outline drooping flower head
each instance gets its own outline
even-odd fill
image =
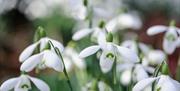
[[[4,82],[0,87],[0,91],[9,91],[13,89],[15,90],[13,91],[28,91],[32,89],[31,85],[31,81],[40,91],[50,91],[50,89],[48,85],[43,81],[39,79],[32,77],[28,75],[23,74],[18,77],[12,78]]]

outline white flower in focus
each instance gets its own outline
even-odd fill
[[[31,71],[36,67],[40,69],[47,68],[45,67],[53,68],[54,70],[62,72],[64,68],[64,66],[62,62],[62,58],[61,60],[55,52],[55,51],[51,44],[50,47],[50,49],[46,49],[46,47],[48,43],[48,41],[51,41],[55,47],[57,47],[60,51],[61,52],[62,52],[64,48],[62,44],[55,40],[45,37],[45,38],[40,39],[39,41],[29,46],[21,53],[19,58],[20,62],[23,62],[20,69],[22,70],[20,71],[24,71],[27,72]],[[33,53],[38,46],[40,50],[40,53],[36,54],[33,55]]]
[[[117,30],[130,29],[128,28],[132,29],[137,30],[141,28],[142,24],[142,22],[138,16],[136,15],[131,14],[127,13],[128,14],[122,14],[116,17],[109,21],[106,25],[107,30],[111,32],[116,32]]]
[[[124,61],[130,62],[134,63],[139,61],[139,59],[136,53],[127,48],[119,46],[115,44],[108,42],[106,42],[105,37],[105,35],[101,34],[100,33],[98,41],[99,45],[94,45],[86,48],[82,51],[81,52],[79,55],[81,58],[84,58],[96,53],[97,52],[101,50],[102,52],[100,58],[100,65],[102,72],[106,73],[110,71],[112,67],[115,60],[118,62],[123,60]]]
[[[83,59],[79,58],[78,54],[74,49],[70,47],[66,47],[63,53],[64,54],[63,58],[64,56],[64,60],[65,66],[68,72],[72,70],[73,68],[73,66],[75,66],[79,68],[80,69],[85,69],[86,67],[86,65]]]
[[[179,91],[180,87],[180,83],[178,81],[174,80],[167,75],[161,75],[161,76],[150,78],[145,79],[140,81],[133,87],[133,91],[152,91],[150,90],[145,90],[146,88],[150,86],[152,87],[152,83],[155,82],[155,91]]]
[[[31,71],[36,67],[40,69],[43,69],[47,67],[52,68],[57,71],[59,72],[63,72],[64,66],[62,62],[62,58],[61,60],[56,53],[52,51],[48,50],[46,50],[38,54],[36,54],[30,57],[22,63],[21,67],[20,68],[21,71],[29,72]]]
[[[31,90],[31,82],[41,91],[50,91],[50,89],[48,85],[43,81],[39,79],[32,77],[28,75],[21,75],[21,76],[14,78],[12,78],[4,82],[0,87],[0,91],[9,91],[13,89],[15,90],[13,91],[27,91]]]
[[[154,26],[150,27],[147,31],[147,34],[151,36],[152,35],[154,35],[159,33],[166,32],[164,36],[163,43],[163,47],[164,51],[168,54],[172,54],[178,46],[179,48],[180,46],[180,35],[179,37],[180,33],[180,31],[179,33],[180,29],[179,28],[172,26],[166,27],[168,26],[159,25]]]
[[[20,54],[19,61],[22,62],[24,61],[31,56],[32,56],[33,53],[38,46],[39,44],[40,48],[40,52],[44,50],[46,47],[49,41],[51,41],[55,47],[56,47],[61,51],[59,52],[63,52],[64,48],[62,44],[59,42],[50,38],[46,37],[44,38],[42,38],[37,42],[33,44],[32,44],[23,50],[24,51]],[[51,47],[49,48],[53,51],[54,51],[54,47],[53,49],[52,45],[50,45]]]

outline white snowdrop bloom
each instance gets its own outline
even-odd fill
[[[24,71],[27,72],[31,71],[36,67],[40,69],[43,69],[47,67],[52,68],[57,71],[62,72],[64,68],[64,66],[62,62],[62,58],[61,60],[55,52],[55,51],[51,44],[50,47],[50,49],[45,49],[48,43],[48,41],[51,41],[53,45],[59,49],[61,53],[63,50],[64,49],[62,44],[55,40],[45,37],[45,38],[40,39],[39,41],[29,46],[21,53],[19,58],[20,62],[23,62],[20,69],[22,70],[20,71]],[[38,46],[39,44],[40,53],[34,54],[33,56],[33,53]]]
[[[74,49],[70,47],[66,47],[63,53],[64,60],[65,66],[66,67],[68,72],[72,70],[74,66],[80,69],[85,69],[86,67],[86,65],[83,59],[79,58],[78,54]]]
[[[85,5],[84,7],[83,0],[68,0],[68,4],[70,11],[71,16],[76,19],[84,20],[87,16],[88,13],[87,8]]]
[[[0,6],[1,6],[0,10],[0,14],[4,13],[16,7],[17,1],[18,0],[10,0],[12,1],[4,0],[0,0]]]
[[[48,85],[43,81],[39,79],[32,77],[28,75],[21,75],[21,76],[14,78],[12,78],[4,82],[0,87],[0,91],[9,91],[13,89],[15,90],[13,91],[27,91],[31,90],[31,82],[41,91],[50,91],[50,89]]]
[[[44,47],[45,49],[47,45],[50,40],[56,48],[57,47],[60,51],[61,53],[64,49],[63,45],[59,42],[50,38],[46,37],[44,38],[42,38],[37,42],[33,44],[32,44],[23,50],[23,51],[20,55],[19,60],[20,62],[24,62],[25,60],[31,56],[32,56],[33,53],[38,46],[39,44],[40,48],[40,52],[44,50]],[[54,51],[54,47],[53,49],[52,45],[50,45],[51,47],[49,48],[53,51]]]
[[[161,75],[161,76],[150,78],[145,79],[140,81],[133,87],[133,91],[152,91],[150,90],[145,90],[146,88],[150,86],[153,87],[151,86],[154,81],[155,83],[155,91],[179,91],[180,87],[180,83],[178,81],[174,80],[167,75]]]
[[[94,38],[99,39],[97,38],[100,33],[105,31],[103,30],[105,29],[103,29],[96,27],[94,28],[86,28],[79,30],[73,35],[72,39],[77,41],[78,40],[79,40],[89,35],[92,35],[92,37],[96,37]]]
[[[97,83],[98,91],[113,91],[112,88],[102,81],[98,81]],[[94,91],[95,89],[91,86],[95,86],[93,85],[93,81],[90,82],[86,84],[86,85],[82,87],[82,91]]]
[[[52,51],[48,50],[46,50],[38,54],[36,54],[30,57],[22,63],[21,67],[20,68],[21,71],[29,72],[31,71],[36,67],[40,69],[43,69],[47,67],[52,68],[57,71],[59,72],[63,72],[64,66],[62,62],[62,58],[61,60],[56,53]]]
[[[122,74],[120,78],[121,85],[122,84],[125,86],[129,85],[131,81],[132,75],[131,70],[126,70],[121,73]]]
[[[118,30],[128,29],[128,28],[137,30],[141,28],[142,24],[141,20],[140,19],[137,15],[135,15],[128,13],[124,13],[126,14],[122,14],[116,17],[109,21],[106,25],[107,30],[112,32],[116,32]]]
[[[159,50],[154,50],[152,49],[147,45],[143,43],[136,43],[135,41],[131,40],[127,40],[123,42],[122,43],[121,45],[130,49],[139,54],[139,50],[143,55],[143,61],[141,62],[146,63],[147,63],[148,66],[149,64],[152,65],[157,65],[159,64],[166,59],[166,55],[163,51]]]
[[[164,61],[166,58],[166,56],[164,52],[160,50],[151,50],[148,54],[147,56],[149,64],[156,65],[163,63],[161,62]]]
[[[142,54],[147,55],[151,49],[150,48],[149,46],[143,43],[134,41],[135,40],[126,40],[122,42],[121,45],[121,46],[126,47],[132,50],[138,54],[141,52]],[[139,53],[139,51],[140,51],[140,52]]]
[[[117,67],[117,72],[120,72],[121,74],[120,79],[121,85],[122,83],[125,87],[126,86],[128,85],[132,82],[130,81],[137,82],[144,79],[149,77],[148,73],[152,73],[148,70],[153,68],[151,67],[142,65],[142,64],[125,63],[121,64],[118,64]],[[154,69],[153,70],[154,72]]]
[[[101,50],[102,52],[100,56],[100,65],[102,72],[106,73],[110,71],[112,67],[115,60],[118,62],[123,60],[122,59],[127,61],[128,62],[133,62],[131,63],[139,62],[139,59],[136,53],[129,49],[124,47],[119,46],[115,44],[108,42],[105,41],[105,35],[104,37],[101,33],[99,36],[100,36],[98,40],[99,44],[100,45],[95,45],[88,47],[81,51],[82,52],[78,55],[82,58],[84,58],[96,53],[97,52]]]
[[[169,26],[168,28],[168,26],[160,25],[155,25],[157,26],[153,26],[148,29],[147,32],[148,35],[154,35],[159,33],[166,32],[164,36],[163,43],[163,47],[164,51],[168,54],[172,54],[175,50],[178,46],[179,48],[180,40],[179,42],[180,37],[180,35],[179,37],[180,31],[179,33],[180,29],[178,28],[173,26]]]

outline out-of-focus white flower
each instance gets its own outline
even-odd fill
[[[55,52],[55,51],[51,44],[50,47],[50,49],[46,49],[46,47],[49,41],[51,41],[53,45],[59,49],[60,51],[61,52],[62,52],[64,48],[62,44],[55,40],[45,37],[45,38],[40,39],[39,41],[31,45],[24,50],[21,54],[19,58],[20,62],[23,62],[20,69],[22,70],[20,71],[24,71],[27,72],[31,71],[36,67],[42,69],[48,67],[53,68],[54,70],[62,72],[64,68],[64,66],[62,62],[62,58],[61,60]],[[38,46],[39,46],[40,52],[40,53],[33,55],[33,53]]]
[[[130,29],[128,28],[132,29],[135,29],[136,30],[140,29],[142,25],[142,21],[140,19],[137,15],[130,14],[128,13],[124,13],[126,14],[122,14],[116,17],[109,21],[106,25],[107,30],[111,32],[116,32],[117,30]]]
[[[68,4],[70,11],[70,13],[72,16],[73,17],[76,19],[84,20],[87,16],[88,13],[87,8],[85,5],[84,7],[83,0],[68,0]]]
[[[144,79],[149,77],[148,73],[152,73],[154,71],[154,67],[153,69],[152,67],[141,64],[126,63],[122,64],[118,64],[117,67],[117,72],[120,72],[121,73],[120,82],[124,85],[126,86],[130,84],[132,82],[130,81],[137,82]]]
[[[98,35],[102,32],[105,32],[103,31],[105,30],[97,27],[93,28],[87,28],[79,30],[73,35],[72,39],[77,41],[78,40],[79,40],[91,34],[93,38],[94,36],[97,40],[98,39]]]
[[[100,65],[102,72],[106,73],[110,71],[112,67],[115,60],[118,62],[119,61],[123,62],[122,61],[123,58],[123,61],[131,62],[134,63],[139,61],[139,59],[136,53],[129,49],[124,47],[119,46],[115,44],[108,42],[106,42],[105,37],[103,34],[98,35],[100,36],[98,40],[99,45],[94,45],[86,48],[82,51],[81,52],[79,55],[81,58],[84,58],[96,53],[97,52],[100,50],[102,51],[102,53],[100,57]]]
[[[151,50],[148,54],[147,56],[149,64],[156,65],[160,64],[161,62],[162,64],[162,60],[163,62],[166,58],[166,57],[165,53],[160,50]]]
[[[0,14],[4,13],[16,7],[17,1],[18,0],[0,0]]]
[[[154,50],[152,49],[147,45],[143,43],[136,43],[135,41],[131,40],[127,40],[123,42],[122,43],[121,45],[130,49],[134,51],[139,54],[139,53],[142,54],[143,54],[142,60],[143,59],[142,63],[147,63],[148,66],[148,64],[153,65],[157,65],[159,64],[166,59],[166,56],[164,52],[160,50]]]
[[[31,82],[41,91],[50,91],[50,89],[48,85],[43,81],[39,79],[32,77],[28,75],[21,75],[21,76],[14,78],[12,78],[6,81],[1,85],[0,90],[1,91],[9,91],[13,89],[15,90],[13,91],[29,91],[31,88]]]
[[[168,76],[166,75],[161,75],[161,76],[150,78],[145,79],[140,81],[133,87],[133,91],[152,91],[150,90],[145,90],[146,88],[150,86],[153,87],[151,86],[154,81],[155,81],[156,85],[155,83],[155,91],[179,91],[180,87],[180,83],[175,80],[174,80]]]
[[[112,91],[111,87],[107,85],[107,84],[102,81],[98,81],[97,83],[98,91]],[[94,91],[93,87],[91,87],[95,85],[93,85],[93,81],[86,84],[86,85],[82,87],[82,91]]]
[[[72,70],[74,65],[80,69],[85,69],[86,67],[86,65],[83,59],[79,58],[78,54],[74,49],[70,47],[66,47],[63,53],[64,54],[63,58],[64,56],[64,60],[65,66],[68,72]]]
[[[180,31],[179,33],[180,29],[179,28],[172,26],[168,26],[170,27],[162,25],[161,25],[158,25],[150,27],[147,31],[147,34],[151,36],[152,35],[154,35],[159,33],[166,32],[163,40],[163,47],[164,51],[168,54],[172,54],[178,46],[179,48],[180,46],[179,47],[180,42],[180,35],[179,37]]]

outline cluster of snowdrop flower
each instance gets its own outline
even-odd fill
[[[50,91],[50,89],[48,85],[43,81],[37,78],[32,77],[27,74],[27,72],[29,72],[35,69],[42,70],[40,69],[50,68],[54,69],[56,71],[60,72],[64,72],[65,70],[63,60],[61,53],[63,52],[64,48],[62,44],[56,40],[46,37],[45,31],[40,27],[38,27],[37,34],[36,32],[35,39],[36,41],[32,44],[23,50],[24,51],[20,54],[19,61],[22,63],[20,69],[22,73],[19,77],[9,79],[2,84],[0,88],[0,91],[8,91],[14,89],[14,91],[29,91],[31,88],[31,82],[33,82],[36,87],[41,91]],[[67,73],[65,73],[66,75],[67,77]]]

